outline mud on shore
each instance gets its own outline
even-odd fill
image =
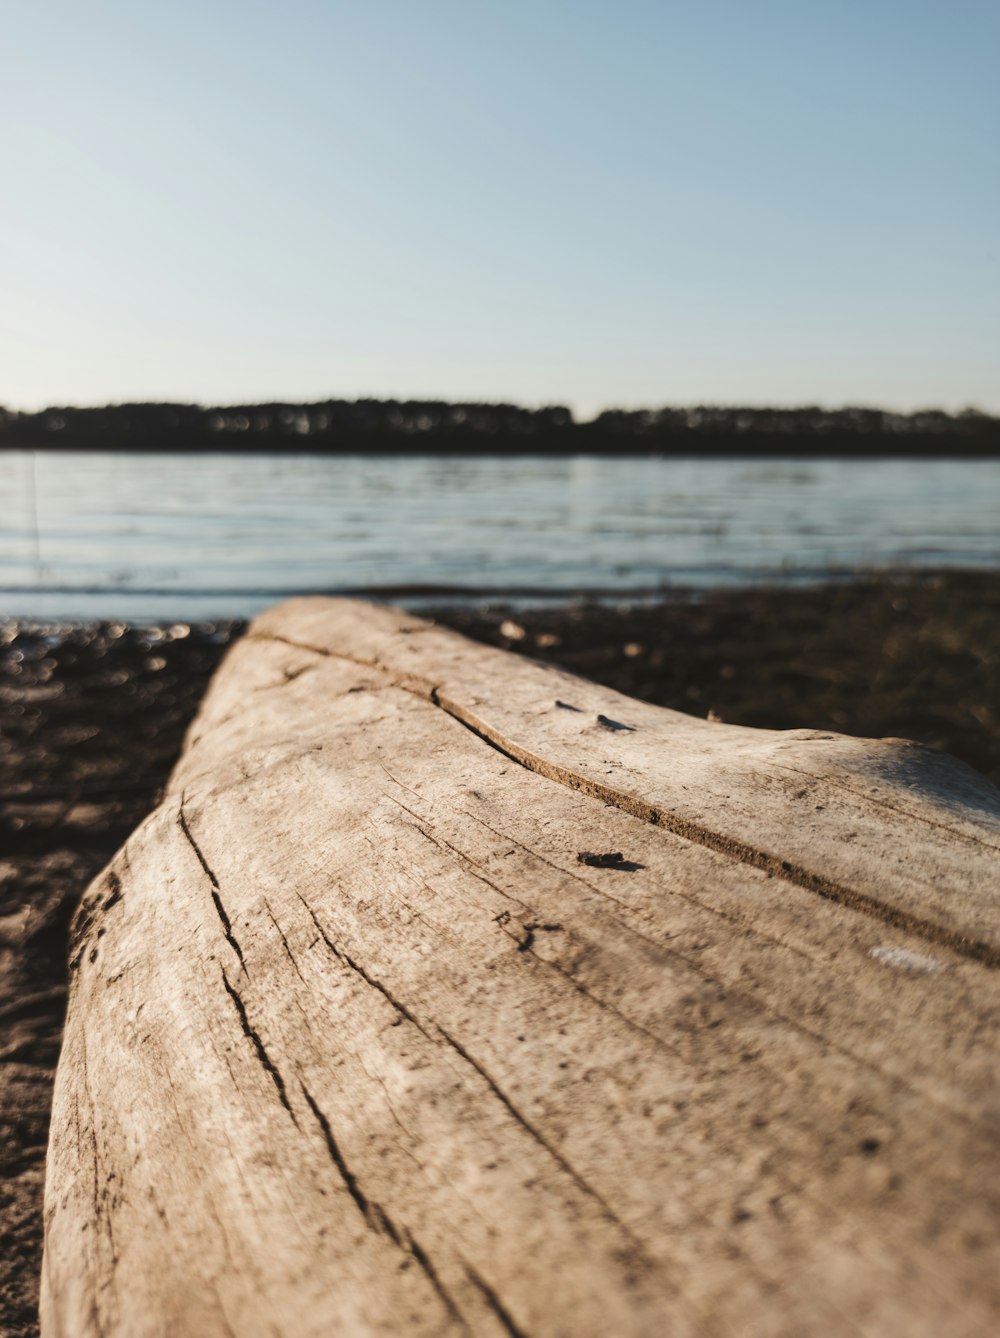
[[[79,894],[157,800],[208,679],[243,624],[234,622],[149,628],[107,623],[78,627],[33,627],[0,620],[0,1333],[16,1338],[37,1334],[36,1308],[42,1231],[41,1197],[51,1089],[66,995],[65,941],[69,918]],[[696,598],[678,595],[656,605],[574,605],[522,610],[500,607],[440,610],[431,616],[473,637],[551,661],[629,694],[693,714],[759,727],[824,729],[871,737],[909,737],[952,753],[1000,783],[1000,576],[955,573],[863,580],[813,589],[722,592]]]

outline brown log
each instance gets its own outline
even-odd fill
[[[539,664],[481,646],[395,610],[320,599],[293,601],[260,617],[217,674],[162,802],[88,891],[75,927],[73,983],[50,1140],[42,1327],[46,1336],[517,1335],[544,1338],[893,1334],[957,1338],[994,1333],[1000,1320],[997,1237],[1000,794],[966,766],[908,743],[729,727],[649,706]]]

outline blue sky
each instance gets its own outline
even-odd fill
[[[975,406],[1000,412],[1000,97],[996,92],[1000,15],[996,4],[882,0],[645,2],[426,0],[152,3],[0,0],[4,53],[0,211],[0,404],[16,407],[138,399],[225,401],[362,395],[571,403],[583,415],[606,405],[718,402]]]

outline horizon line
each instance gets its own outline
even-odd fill
[[[316,398],[264,398],[205,401],[196,399],[117,399],[88,402],[52,402],[19,407],[0,401],[0,416],[31,416],[64,410],[83,411],[149,406],[195,409],[206,411],[275,406],[298,408],[334,404],[352,404],[447,405],[453,407],[511,408],[533,412],[560,410],[568,413],[573,424],[582,426],[594,422],[605,413],[631,413],[704,410],[839,413],[847,411],[873,412],[910,417],[927,413],[940,413],[955,418],[964,416],[994,418],[1000,417],[1000,403],[993,409],[969,402],[948,407],[944,403],[922,402],[906,407],[868,402],[804,400],[776,402],[712,399],[647,402],[608,402],[596,408],[555,400],[475,399],[434,396],[365,395],[351,396],[328,395]]]

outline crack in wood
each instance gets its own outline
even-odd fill
[[[422,820],[415,812],[393,796],[382,791],[385,798],[394,803],[418,820],[411,827],[438,849],[456,856],[467,873],[502,897],[520,907],[524,914],[531,914],[530,909],[524,901],[492,880],[482,871],[485,867],[481,862],[444,839],[436,836],[422,824]],[[462,810],[455,810],[472,821],[480,821]],[[480,823],[496,835],[502,836],[484,823]],[[542,859],[547,865],[551,862]],[[551,865],[554,869],[559,866]]]
[[[1000,967],[1000,949],[903,911],[867,894],[819,875],[740,840],[723,834],[657,807],[635,796],[583,776],[538,757],[514,744],[489,735],[487,726],[465,718],[463,709],[437,694],[437,704],[471,732],[512,761],[535,773],[603,802],[726,857],[759,869],[810,892],[908,932],[993,968]]]
[[[597,1202],[606,1216],[634,1242],[632,1233],[603,1198],[520,1112],[487,1071],[438,1023],[434,1023],[439,1035],[480,1075],[511,1115],[557,1163],[583,1193]],[[384,984],[373,977],[343,949],[339,948],[330,940],[316,914],[298,891],[299,897],[328,948],[342,962],[385,997],[401,1015],[409,1021],[430,1041],[436,1040],[413,1014]],[[559,973],[565,976],[575,989],[600,1007],[613,1013],[623,1022],[664,1048],[672,1049],[666,1042],[593,995],[561,968]],[[536,930],[555,932],[561,929],[561,925],[536,923],[523,925],[531,941],[516,940],[519,951],[527,951],[531,948]],[[335,1161],[339,1167],[343,1163],[324,1118],[316,1107],[315,1113],[323,1128]],[[370,1210],[365,1199],[364,1213],[369,1218]],[[352,1175],[349,1186],[358,1184]],[[311,1097],[306,1092],[306,1099],[313,1106]],[[543,965],[555,965],[544,961]]]
[[[242,969],[248,974],[242,949],[232,930],[231,922],[221,899],[221,889],[218,880],[193,835],[187,822],[184,807],[184,798],[182,794],[178,812],[177,824],[194,852],[203,870],[211,883],[211,895],[218,916],[222,924],[225,937],[239,959]]]
[[[70,926],[68,950],[71,955],[68,968],[75,971],[79,966],[87,949],[90,932],[98,921],[99,915],[112,908],[123,899],[121,879],[116,871],[109,867],[100,878],[88,888],[75,910]],[[105,931],[102,927],[97,934],[98,938],[102,937]],[[101,900],[104,891],[110,893]],[[127,855],[124,860],[127,868]],[[90,960],[95,960],[92,954]]]
[[[258,1032],[251,1026],[245,1005],[239,993],[230,983],[224,968],[220,968],[224,987],[232,1000],[238,1016],[243,1033],[252,1043],[258,1060],[273,1082],[281,1103],[289,1114],[294,1124],[299,1128],[299,1124],[288,1098],[285,1083],[280,1072],[271,1059]]]
[[[483,1297],[486,1303],[495,1315],[510,1338],[528,1338],[526,1331],[520,1328],[515,1322],[509,1312],[500,1300],[497,1294],[471,1266],[466,1265],[465,1270],[467,1276]]]
[[[381,993],[399,1014],[413,1025],[429,1040],[435,1040],[408,1007],[395,997],[387,986],[373,976],[362,966],[354,960],[346,950],[337,946],[330,938],[312,908],[296,888],[296,894],[309,914],[324,943],[336,959],[360,977],[367,985]]]
[[[98,1223],[104,1227],[110,1249],[113,1265],[117,1266],[119,1259],[115,1237],[112,1212],[108,1209],[106,1187],[102,1192],[100,1178],[102,1160],[98,1141],[96,1124],[97,1108],[94,1102],[90,1078],[86,1036],[82,1034],[80,1051],[84,1090],[89,1110],[89,1118],[87,1129],[93,1164],[93,1188],[92,1195],[94,1212]]]
[[[294,955],[292,952],[286,936],[284,932],[281,928],[266,897],[262,899],[268,915],[282,942],[285,951],[297,975],[302,983],[306,984]]]
[[[372,1205],[362,1190],[356,1177],[349,1167],[337,1143],[328,1120],[304,1084],[300,1081],[301,1092],[320,1127],[330,1156],[340,1175],[347,1190],[369,1228],[376,1229],[372,1220]]]
[[[119,876],[114,870],[108,869],[106,876],[106,882],[110,892],[101,907],[102,911],[107,911],[120,902],[123,898],[122,884]]]
[[[406,1234],[409,1251],[430,1282],[452,1319],[461,1325],[466,1332],[470,1332],[468,1324],[452,1297],[443,1284],[431,1261],[415,1237],[407,1230]]]
[[[430,701],[494,750],[526,769],[610,805],[733,860],[764,871],[805,890],[955,952],[991,968],[1000,967],[1000,948],[911,914],[860,891],[817,874],[734,837],[726,835],[554,763],[550,763],[508,739],[443,694],[440,687],[411,674],[404,680],[397,678],[396,683],[403,690]],[[392,671],[378,661],[354,656],[267,633],[254,633],[249,639],[269,640],[334,659],[365,666],[392,676]]]
[[[313,909],[296,887],[295,894],[312,920],[315,928],[325,945],[335,958],[342,960],[341,952],[328,936]]]
[[[397,778],[385,765],[380,757],[377,762],[381,768],[389,778],[397,785],[419,799],[425,798],[419,792],[408,786]]]
[[[521,923],[527,938],[521,939],[508,928],[515,919],[508,909],[493,917],[494,923],[524,952],[543,967],[557,972],[575,992],[659,1049],[676,1057],[682,1057],[682,1051],[672,1042],[590,990],[560,960],[539,956],[534,950],[537,929],[556,931],[564,927],[556,924]],[[909,1091],[919,1090],[898,1076],[889,1074],[873,1061],[805,1025],[801,1019],[773,1007],[766,1007],[755,996],[737,991],[755,1013],[781,1021],[809,1040],[829,1047],[848,1061],[861,1064],[884,1080],[902,1084]],[[732,991],[732,985],[709,971],[696,959],[616,918],[615,922],[622,930],[686,966],[711,986],[723,991]],[[565,869],[518,842],[525,853],[539,860],[557,873],[570,878],[618,905],[622,903],[571,870]],[[416,829],[437,847],[452,853],[468,864],[469,857],[450,843],[436,838],[419,825]],[[941,1109],[971,1125],[977,1122],[949,1103],[925,1092]],[[471,869],[473,876],[506,898],[516,900],[511,893]],[[685,900],[739,926],[739,921],[682,894]],[[342,955],[325,935],[312,909],[299,895],[328,946],[343,961]],[[460,808],[459,813],[478,822],[496,835],[511,839],[477,817]],[[416,817],[412,810],[391,796],[385,796]],[[774,1076],[784,1081],[787,1076],[774,1069]],[[434,1039],[420,1024],[415,1023],[424,1035]],[[809,954],[797,953],[810,961]],[[769,943],[777,941],[765,935]]]
[[[437,1022],[437,1030],[446,1042],[486,1083],[495,1096],[512,1117],[547,1154],[551,1157],[582,1193],[596,1202],[606,1217],[620,1229],[633,1244],[637,1243],[633,1235],[602,1196],[584,1179],[566,1159],[531,1123],[521,1112],[484,1067],[453,1037]]]
[[[973,1127],[979,1123],[977,1119],[937,1095],[885,1069],[862,1053],[806,1025],[800,1017],[771,1005],[707,970],[701,962],[664,942],[644,934],[628,923],[615,918],[614,923],[626,934],[633,935],[659,952],[676,960],[694,972],[708,985],[741,998],[749,1008],[763,1017],[780,1021],[810,1041],[830,1050],[852,1063],[862,1065],[884,1081],[902,1086],[907,1091],[919,1094],[950,1115]],[[676,1057],[682,1057],[682,1052],[677,1046],[590,990],[560,960],[537,955],[532,944],[528,948],[531,958],[544,967],[556,971],[576,991],[598,1007],[612,1015],[631,1030]],[[506,927],[513,918],[508,910],[492,918],[503,931],[513,938]],[[782,1081],[787,1081],[787,1074],[764,1064],[764,1068]],[[812,962],[812,957],[781,942],[782,947]],[[557,872],[566,872],[572,877],[576,876],[539,857]],[[702,907],[697,899],[684,896],[693,906]],[[768,943],[780,943],[769,936],[763,935]],[[598,888],[592,888],[603,896],[609,895]],[[591,883],[581,879],[584,886],[592,887]],[[623,905],[614,898],[608,897],[616,905]],[[523,847],[528,854],[532,853],[528,847]],[[483,823],[491,831],[495,830]]]
[[[582,1192],[597,1202],[606,1216],[635,1243],[632,1233],[602,1197],[520,1112],[484,1067],[469,1054],[440,1023],[435,1023],[438,1033],[480,1076],[516,1121],[551,1156]],[[313,910],[298,891],[298,896],[330,951],[373,988],[377,989],[389,1002],[429,1040],[436,1040],[405,1005],[400,1002],[383,983],[374,978],[348,954],[330,940]],[[616,1015],[621,1021],[668,1051],[672,1049],[664,1040],[621,1014],[617,1009],[594,996],[561,968],[557,968],[575,989],[600,1007]],[[533,944],[535,930],[559,931],[561,924],[535,924],[523,925],[530,938],[526,943],[516,939],[519,951],[528,951]],[[314,1112],[323,1129],[334,1160],[344,1173],[346,1169],[324,1117],[316,1107]],[[368,1202],[365,1198],[363,1210],[366,1218],[370,1217]],[[347,1187],[358,1186],[352,1175]],[[313,1106],[312,1098],[305,1092],[307,1101]],[[557,965],[544,961],[545,966]]]
[[[345,964],[371,987],[381,993],[392,1006],[408,1021],[429,1039],[432,1039],[426,1029],[405,1004],[398,1000],[382,982],[373,977],[346,952],[342,951],[340,955]]]
[[[329,1154],[355,1206],[370,1230],[389,1239],[395,1246],[414,1260],[425,1275],[452,1319],[468,1328],[463,1316],[442,1282],[427,1253],[406,1226],[397,1226],[381,1204],[368,1198],[362,1189],[357,1177],[350,1168],[337,1142],[327,1118],[305,1085],[300,1081],[303,1096],[320,1128]]]
[[[560,923],[522,923],[526,936],[522,940],[514,934],[507,934],[517,944],[518,952],[528,953],[544,966],[558,971],[576,991],[602,1009],[612,1014],[628,1027],[670,1053],[679,1053],[666,1040],[620,1012],[617,1008],[594,995],[558,963],[537,956],[533,951],[536,931],[557,932],[564,928]],[[434,1023],[438,1033],[480,1074],[518,1122],[549,1152],[585,1193],[597,1200],[613,1221],[630,1235],[627,1228],[606,1203],[524,1118],[491,1077],[450,1035],[439,1023]],[[295,892],[312,919],[325,944],[338,960],[345,964],[369,985],[379,991],[405,1019],[409,1021],[429,1040],[436,1044],[435,1038],[413,1014],[384,984],[373,977],[344,950],[336,946],[327,935],[314,911],[300,893]],[[493,920],[505,931],[511,917],[509,912],[503,912]],[[462,855],[446,841],[445,845],[453,854]]]

